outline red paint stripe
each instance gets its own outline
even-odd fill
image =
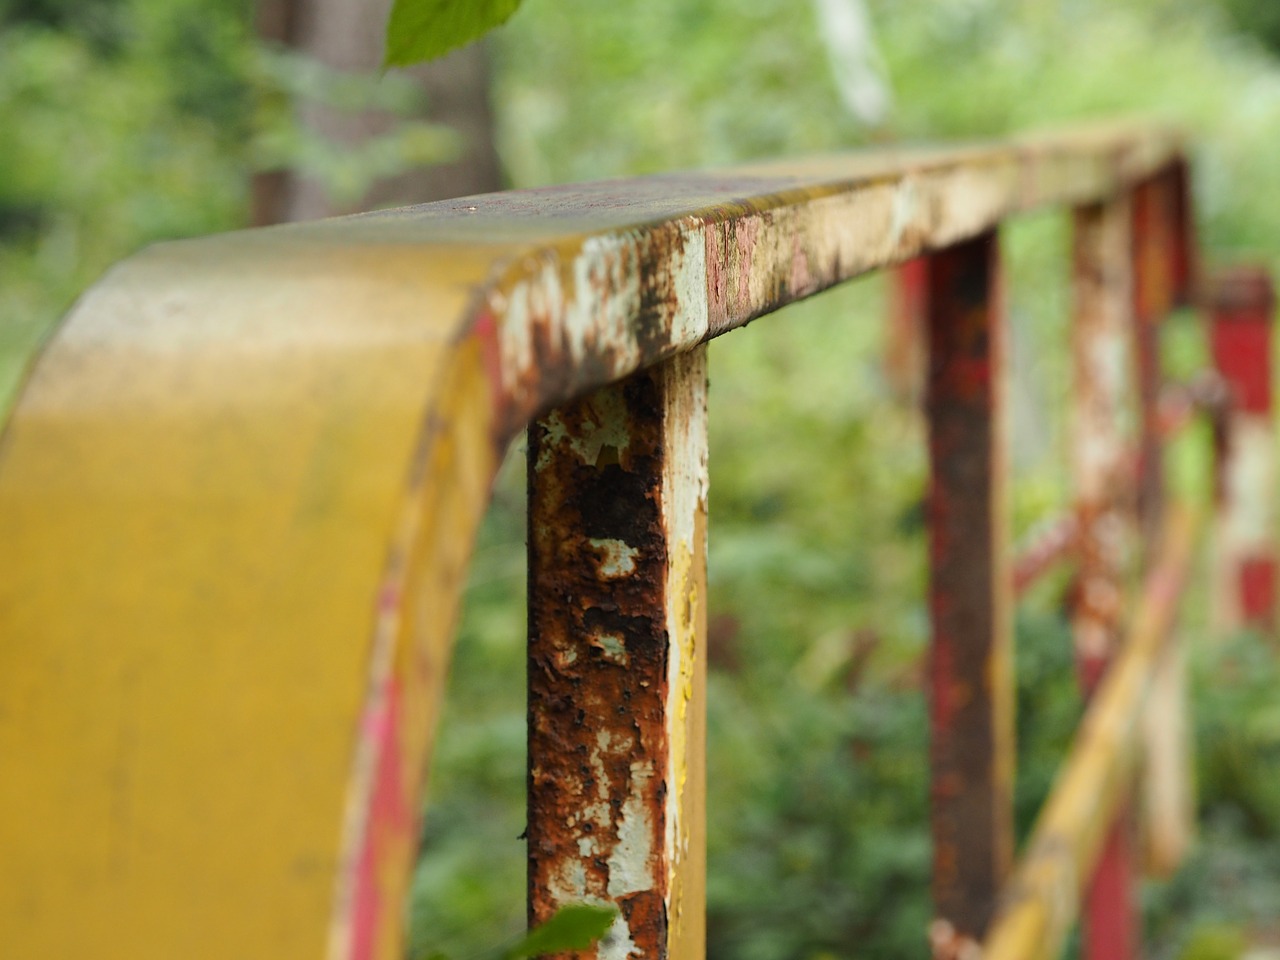
[[[1132,899],[1136,884],[1133,865],[1134,859],[1127,811],[1121,811],[1110,831],[1086,898],[1083,955],[1088,960],[1130,960],[1137,955],[1138,937],[1136,905]]]
[[[352,960],[372,960],[377,954],[379,932],[386,926],[385,911],[390,910],[398,916],[402,908],[399,898],[400,890],[384,891],[382,881],[388,870],[387,859],[395,859],[416,834],[416,818],[406,802],[401,766],[401,754],[399,740],[399,720],[401,713],[401,695],[398,683],[392,679],[387,681],[383,695],[365,717],[362,735],[376,744],[377,765],[365,834],[358,859],[352,923]],[[389,902],[386,891],[394,895]]]
[[[503,386],[501,349],[497,322],[491,311],[486,309],[479,312],[474,323],[473,334],[480,342],[481,356],[488,382],[494,410],[500,414],[510,404],[510,399],[506,394]]]

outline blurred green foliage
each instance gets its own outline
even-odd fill
[[[722,338],[712,350],[712,447],[709,954],[751,960],[920,955],[929,914],[925,712],[918,683],[925,638],[922,426],[916,413],[890,401],[881,365],[885,285],[871,277]],[[498,135],[511,180],[521,186],[928,139],[989,136],[1115,114],[1156,113],[1191,131],[1202,238],[1211,254],[1275,258],[1280,199],[1272,152],[1280,120],[1280,77],[1268,4],[1228,0],[943,0],[929,5],[867,0],[894,108],[872,128],[848,114],[826,63],[829,53],[811,7],[784,0],[664,0],[606,6],[589,0],[531,0],[496,36]],[[341,77],[253,42],[245,0],[0,0],[0,403],[31,347],[84,287],[113,261],[153,240],[234,228],[245,220],[249,172],[282,164],[304,165],[340,193],[395,167],[443,154],[450,146],[436,129],[408,128],[365,155],[347,155],[311,138],[295,121],[300,99],[401,109],[415,94],[395,79]],[[523,928],[523,467],[517,450],[500,477],[472,568],[409,918],[413,950],[471,957]],[[1267,928],[1280,894],[1280,720],[1274,652],[1256,636],[1210,643],[1203,597],[1192,596],[1184,630],[1194,647],[1202,843],[1174,881],[1146,888],[1152,957],[1222,957]],[[1060,212],[1013,223],[1001,237],[1009,275],[1015,527],[1020,535],[1067,497],[1063,449],[1068,231]],[[1080,713],[1058,581],[1039,585],[1018,614],[1019,830],[1025,833]],[[1169,367],[1187,373],[1204,361],[1198,323],[1182,316],[1165,333]],[[1169,454],[1179,489],[1203,493],[1207,469],[1195,436]]]

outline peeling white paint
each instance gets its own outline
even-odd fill
[[[598,570],[601,576],[610,579],[632,574],[636,569],[635,561],[639,554],[639,550],[616,538],[590,538],[587,542],[601,553]]]
[[[617,841],[608,858],[609,877],[607,891],[611,898],[623,897],[629,894],[653,889],[656,885],[652,869],[652,838],[653,828],[642,795],[653,775],[653,767],[649,761],[631,763],[631,792],[623,804],[617,826]]]
[[[1232,548],[1241,553],[1255,552],[1264,555],[1270,555],[1274,523],[1275,471],[1275,442],[1272,427],[1265,415],[1244,413],[1233,416],[1230,424],[1231,446],[1226,475],[1227,506],[1224,532]]]
[[[605,659],[609,661],[625,667],[629,664],[629,658],[623,637],[613,634],[600,634],[592,637],[591,642],[601,650]]]
[[[566,858],[560,861],[556,870],[551,876],[548,883],[549,892],[554,902],[562,904],[580,902],[586,897],[586,877],[585,868],[582,861]]]
[[[588,236],[565,264],[560,250],[547,248],[524,260],[517,279],[505,293],[495,291],[488,296],[488,306],[498,321],[502,388],[520,401],[521,383],[539,381],[534,337],[548,337],[548,348],[563,355],[563,367],[576,371],[588,367],[588,360],[604,363],[614,377],[638,368],[644,360],[637,321],[641,314],[643,284],[652,283],[672,291],[669,316],[659,317],[666,332],[667,346],[673,351],[690,348],[704,338],[708,330],[705,240],[702,224],[691,217],[678,228],[678,238],[665,260],[643,256],[644,250],[655,241],[652,229],[641,228]],[[657,273],[656,277],[642,277],[642,267]]]
[[[673,265],[672,287],[675,299],[675,312],[671,319],[671,345],[678,347],[691,347],[701,341],[709,332],[709,320],[705,228],[702,224],[690,223],[681,228],[682,247],[677,264]]]
[[[640,953],[633,939],[629,928],[624,917],[620,914],[614,921],[610,929],[597,945],[597,954],[598,960],[628,960],[631,956],[639,957]]]
[[[918,201],[916,184],[912,178],[906,177],[894,194],[893,198],[889,231],[889,242],[895,246],[900,243],[908,228],[916,219],[918,210]]]
[[[621,398],[616,391],[602,390],[589,397],[592,419],[583,421],[581,433],[571,432],[562,419],[559,410],[553,410],[543,420],[546,436],[534,468],[540,471],[546,469],[562,447],[567,446],[582,463],[592,466],[600,465],[602,457],[610,456],[621,461],[630,445],[630,436]]]
[[[632,328],[641,303],[639,260],[635,234],[627,232],[620,234],[588,237],[572,263],[574,282],[573,300],[566,305],[563,324],[572,359],[577,365],[587,356],[590,348],[595,347],[619,354],[619,359],[629,366],[639,362],[639,351]]]

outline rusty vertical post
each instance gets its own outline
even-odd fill
[[[929,669],[931,725],[931,794],[934,859],[935,947],[949,940],[952,948],[983,936],[1012,860],[1013,723],[1011,585],[1007,556],[1009,536],[1005,498],[1005,434],[1001,399],[1002,337],[998,291],[998,243],[994,231],[933,254],[928,260],[926,313],[929,343],[927,402],[931,470],[928,504],[931,569],[929,589],[932,626]]]
[[[1079,590],[1073,616],[1073,637],[1080,682],[1086,697],[1093,693],[1118,645],[1123,611],[1122,552],[1129,522],[1119,495],[1124,468],[1128,378],[1133,308],[1135,302],[1131,207],[1127,196],[1081,208],[1074,211],[1072,351],[1073,367],[1072,463],[1078,519]],[[1085,891],[1084,922],[1086,960],[1130,960],[1137,945],[1130,818],[1123,810],[1110,827],[1099,863]],[[1157,476],[1142,471],[1155,461],[1146,442],[1155,439],[1147,405],[1156,395],[1138,379],[1142,405],[1141,491],[1149,504]],[[1152,362],[1152,358],[1138,354],[1140,362]],[[1141,352],[1145,341],[1135,336]],[[1149,350],[1155,340],[1147,338],[1145,344]]]
[[[1128,199],[1123,197],[1104,204],[1085,206],[1074,211],[1072,314],[1071,338],[1073,372],[1071,456],[1077,518],[1078,598],[1073,611],[1073,638],[1082,687],[1091,693],[1119,641],[1123,607],[1123,554],[1130,521],[1120,494],[1126,463],[1127,434],[1132,428],[1130,389],[1132,270],[1129,258],[1130,228]]]
[[[1225,499],[1217,533],[1218,568],[1226,579],[1217,598],[1219,626],[1229,630],[1249,626],[1273,632],[1276,624],[1276,561],[1274,537],[1274,498],[1276,494],[1275,442],[1272,415],[1272,330],[1275,298],[1271,278],[1264,267],[1242,266],[1213,275],[1205,294],[1211,317],[1211,342],[1215,365],[1231,392],[1232,404],[1227,431],[1228,455],[1224,473]]]
[[[705,348],[698,348],[551,412],[530,427],[528,877],[530,922],[542,922],[567,903],[582,901],[616,903],[621,915],[606,939],[577,958],[701,960],[704,954],[705,682],[706,379]]]

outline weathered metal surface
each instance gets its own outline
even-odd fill
[[[1130,257],[1130,211],[1127,197],[1105,203],[1078,208],[1074,213],[1071,344],[1073,373],[1071,455],[1078,525],[1079,588],[1072,623],[1078,670],[1086,692],[1092,692],[1118,640],[1123,612],[1123,564],[1127,539],[1132,540],[1132,518],[1127,516],[1121,492],[1133,409],[1130,383],[1133,285]]]
[[[1190,564],[1198,523],[1196,515],[1188,510],[1170,511],[1161,552],[1145,582],[1125,643],[1097,689],[1010,882],[1000,898],[1000,905],[982,949],[982,960],[1046,960],[1058,956],[1080,907],[1082,891],[1099,861],[1107,835],[1129,793],[1131,780],[1141,755],[1141,720],[1172,628]]]
[[[1001,408],[1002,333],[998,289],[998,243],[993,232],[932,255],[928,263],[927,302],[929,365],[926,406],[929,432],[930,478],[927,509],[931,566],[929,589],[931,640],[929,656],[931,794],[934,853],[933,890],[936,915],[960,938],[981,937],[1012,859],[1013,710],[1011,588],[1007,558],[1008,526],[1004,490],[1005,446]]]
[[[698,349],[551,411],[529,430],[529,898],[531,923],[544,921],[562,905],[583,900],[616,903],[621,914],[614,928],[599,946],[576,956],[620,960],[630,957],[700,959],[705,953],[704,913],[705,539],[707,485],[705,348]]]
[[[955,150],[904,152],[504,194],[157,246],[121,264],[82,299],[33,368],[0,445],[0,630],[6,639],[0,663],[0,859],[0,953],[26,956],[314,958],[361,960],[399,956],[400,898],[415,842],[415,814],[465,561],[499,455],[532,416],[828,285],[982,233],[1003,217],[1036,206],[1102,198],[1160,168],[1178,149],[1174,133],[1132,125]]]
[[[1161,436],[1154,426],[1159,375],[1154,322],[1168,309],[1171,278],[1160,239],[1150,243],[1149,184],[1130,196],[1076,209],[1074,216],[1072,344],[1073,368],[1072,464],[1080,528],[1078,589],[1071,619],[1077,667],[1084,697],[1092,696],[1116,650],[1124,615],[1124,561],[1133,533],[1132,504],[1124,501],[1121,487],[1126,464],[1127,432],[1132,433],[1130,378],[1133,339],[1137,344],[1140,424],[1137,475],[1140,510],[1158,510]],[[1132,849],[1133,822],[1126,808],[1109,824],[1103,849],[1085,896],[1082,954],[1088,960],[1131,960],[1137,947],[1136,872]]]
[[[1247,625],[1273,631],[1276,624],[1275,500],[1277,487],[1272,378],[1272,340],[1275,299],[1271,279],[1264,267],[1241,266],[1215,274],[1206,285],[1204,299],[1210,314],[1210,339],[1215,365],[1227,386],[1232,401],[1228,418],[1225,462],[1222,473],[1224,496],[1216,533],[1218,583],[1215,590],[1215,617],[1219,631],[1227,631]]]

